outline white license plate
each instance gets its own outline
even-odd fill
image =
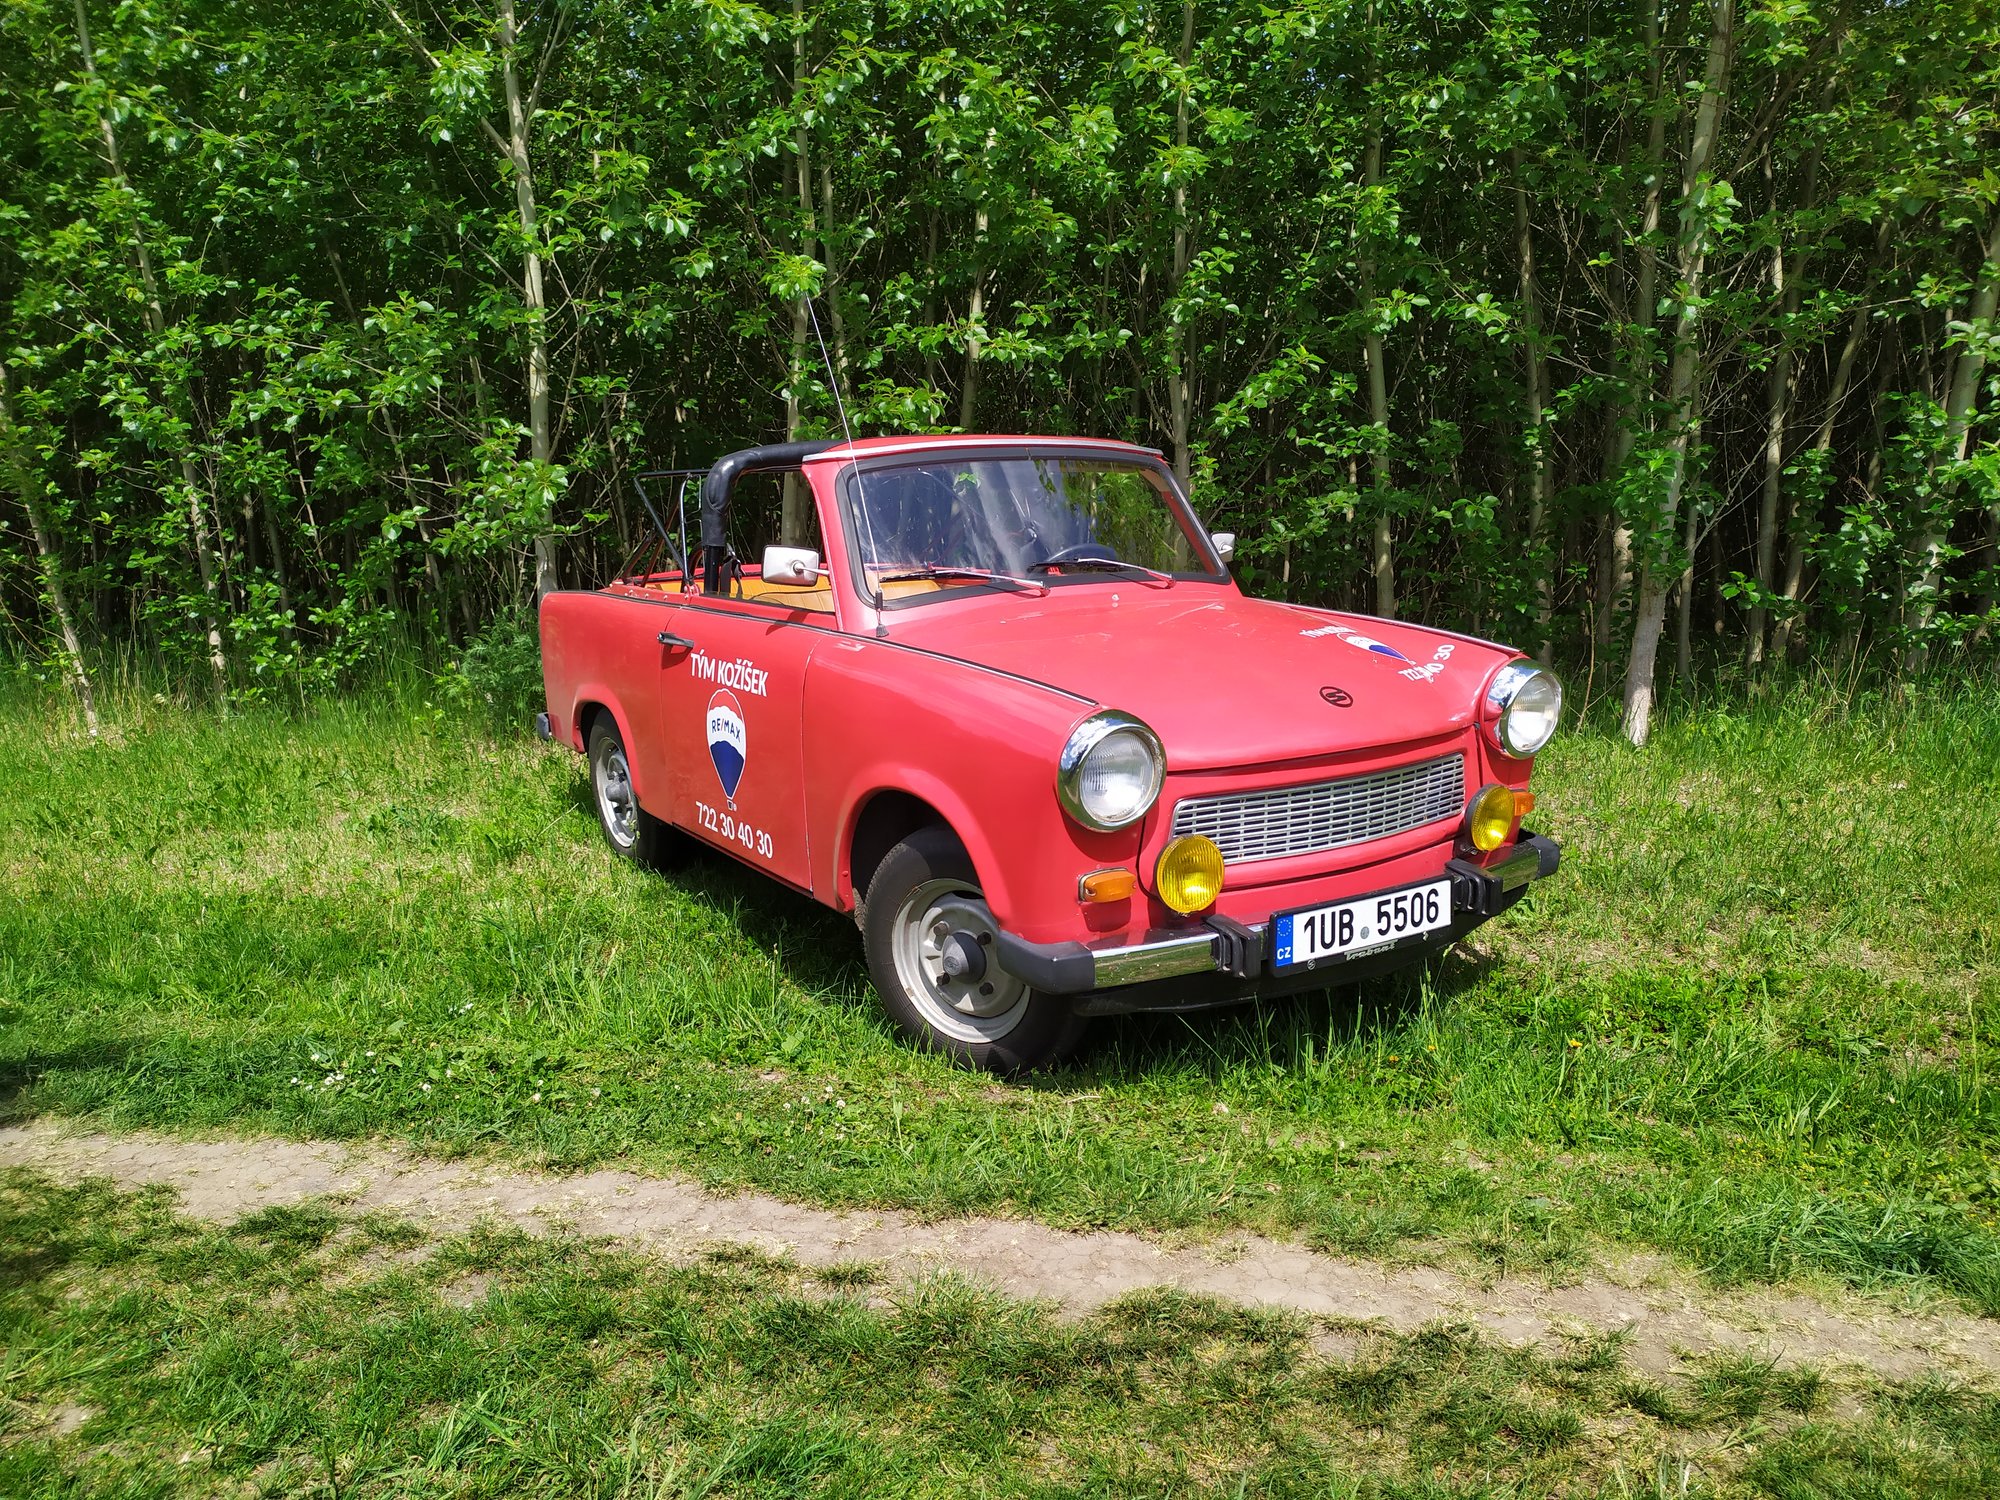
[[[1330,958],[1343,958],[1391,946],[1400,940],[1451,926],[1452,916],[1451,880],[1446,878],[1407,888],[1278,915],[1274,919],[1273,968],[1282,969]]]

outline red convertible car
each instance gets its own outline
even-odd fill
[[[1091,1015],[1217,1005],[1366,978],[1435,952],[1510,905],[1559,863],[1557,844],[1523,829],[1531,761],[1556,728],[1562,690],[1550,674],[1507,647],[1439,630],[1245,597],[1226,568],[1233,538],[1205,532],[1158,452],[1122,443],[1071,438],[934,436],[775,445],[727,455],[699,479],[698,540],[664,538],[607,588],[549,594],[539,616],[548,707],[537,728],[586,754],[597,813],[614,851],[648,861],[678,829],[857,919],[871,975],[889,1014],[913,1039],[998,1071],[1035,1067],[1061,1054]],[[784,503],[750,502],[746,477],[782,474]]]

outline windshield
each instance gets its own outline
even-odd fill
[[[1164,472],[1151,466],[1084,455],[1045,454],[1005,457],[958,456],[869,467],[846,485],[861,562],[874,586],[903,574],[934,579],[937,585],[976,584],[984,574],[1055,582],[1066,578],[1111,581],[1124,571],[1216,577],[1207,550],[1184,530]]]

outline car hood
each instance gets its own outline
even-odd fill
[[[1045,596],[987,595],[910,610],[890,628],[896,640],[1044,683],[1103,706],[1134,713],[1161,734],[1173,771],[1256,765],[1434,739],[1473,723],[1481,692],[1496,667],[1520,654],[1489,642],[1387,620],[1248,598],[1233,591],[1186,584],[1169,589],[1124,583],[1055,589]]]

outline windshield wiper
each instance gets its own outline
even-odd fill
[[[879,575],[874,579],[878,585],[886,582],[934,580],[949,578],[965,578],[998,585],[1004,585],[1039,596],[1048,592],[1047,585],[1040,582],[975,567],[948,565],[927,565],[917,568]]]
[[[1164,587],[1171,587],[1178,581],[1170,574],[1122,559],[1097,557],[1083,557],[1064,560],[1053,565],[1064,571],[1077,571],[1090,570],[1132,572],[1159,583]]]

